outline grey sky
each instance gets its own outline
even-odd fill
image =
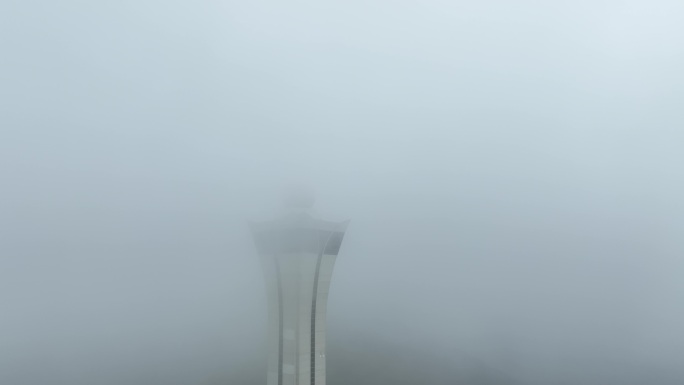
[[[675,372],[684,356],[683,197],[684,93],[684,3],[676,1],[304,1],[110,1],[4,1],[0,6],[0,308],[0,376],[26,381],[20,365],[40,365],[73,380],[85,361],[94,373],[116,361],[120,367],[189,362],[184,381],[194,381],[222,364],[183,358],[212,350],[240,362],[240,347],[261,341],[266,307],[259,268],[243,220],[272,212],[283,184],[302,179],[316,187],[321,215],[352,219],[331,286],[329,321],[338,334],[367,332],[444,351],[461,350],[504,368],[528,383],[549,383],[572,359],[621,361]]]

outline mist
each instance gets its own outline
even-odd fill
[[[265,384],[266,296],[261,269],[246,221],[277,212],[284,185],[300,180],[316,189],[316,209],[324,218],[351,219],[329,290],[329,384],[400,384],[659,385],[684,383],[684,237],[684,154],[684,44],[684,2],[660,0],[600,1],[286,1],[23,1],[5,0],[0,8],[0,383],[9,385],[162,384]]]

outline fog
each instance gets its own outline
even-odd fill
[[[8,385],[265,384],[267,298],[259,264],[246,221],[276,213],[284,186],[300,180],[315,188],[320,217],[352,220],[335,267],[329,298],[328,382],[332,385],[395,384],[655,385],[684,384],[684,237],[684,151],[684,3],[672,0],[517,1],[207,1],[122,0],[115,2],[4,0],[0,6],[0,381]]]

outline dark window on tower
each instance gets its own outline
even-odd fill
[[[326,254],[333,255],[337,255],[341,246],[342,241],[344,236],[344,232],[334,232],[330,237],[329,241],[327,243],[326,248],[324,252]]]

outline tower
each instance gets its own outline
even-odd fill
[[[310,211],[314,197],[299,194],[289,197],[286,202],[289,206],[286,213],[275,220],[251,224],[252,233],[263,267],[267,288],[269,319],[267,385],[326,385],[325,356],[326,311],[328,294],[334,263],[338,254],[348,222],[334,222],[318,219]]]

